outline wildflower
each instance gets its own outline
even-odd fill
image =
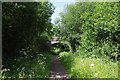
[[[96,73],[95,72],[94,77],[97,77],[98,75],[98,73]]]
[[[90,64],[91,67],[95,65],[94,64]]]
[[[83,60],[80,61],[83,62]]]
[[[90,59],[92,58],[90,57],[89,57]]]

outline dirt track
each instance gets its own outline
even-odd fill
[[[53,61],[51,70],[50,75],[50,80],[69,80],[69,77],[67,72],[64,66],[62,65],[64,64],[61,64],[60,60],[59,60],[57,55],[54,55],[54,60]]]

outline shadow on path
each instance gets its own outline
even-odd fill
[[[57,55],[54,55],[54,59],[52,64],[52,68],[50,74],[49,80],[69,80],[69,77],[67,72],[64,66],[62,65],[64,64],[61,64],[60,60],[59,60]]]

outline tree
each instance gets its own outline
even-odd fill
[[[118,56],[116,58],[120,57],[119,56],[120,48],[119,42],[120,42],[119,36],[120,26],[118,25],[118,21],[119,5],[118,7],[119,3],[117,2],[110,3],[104,2],[89,2],[83,3],[85,2],[79,2],[81,3],[77,3],[70,5],[69,4],[66,8],[66,12],[65,10],[61,15],[61,22],[60,34],[63,40],[65,40],[70,43],[74,53],[76,49],[78,51],[75,53],[79,53],[81,55],[88,56],[95,55],[98,57],[107,55],[111,58],[112,57]]]
[[[3,49],[3,57],[17,56],[22,55],[18,52],[23,48],[29,47],[34,49],[35,47],[37,48],[40,41],[42,35],[45,36],[41,33],[46,33],[46,34],[51,30],[52,26],[51,21],[50,23],[50,18],[54,10],[54,9],[53,5],[49,2],[41,2],[37,3],[35,2],[31,3],[27,2],[3,2],[2,5],[3,10],[2,13],[2,24],[3,28],[2,33]],[[48,39],[48,36],[47,37]]]

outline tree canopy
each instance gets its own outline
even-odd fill
[[[120,27],[118,24],[119,2],[106,3],[108,2],[80,2],[78,3],[72,4],[67,6],[65,10],[61,14],[61,22],[60,27],[56,27],[59,32],[59,36],[61,36],[62,40],[69,42],[70,46],[71,45],[73,52],[77,51],[79,54],[88,56],[91,55],[97,55],[95,56],[105,55],[111,57],[119,56],[120,48]]]
[[[49,41],[50,36],[52,36],[51,30],[52,26],[51,21],[51,16],[54,11],[54,9],[53,5],[49,2],[30,2],[32,3],[26,2],[3,2],[2,5],[3,10],[2,13],[2,23],[3,28],[2,33],[3,49],[3,56],[10,56],[19,55],[19,51],[23,48],[29,47],[32,48],[37,47],[35,48],[40,48],[42,51],[42,47],[39,47],[45,44],[48,39]],[[41,42],[42,41],[44,42]]]

